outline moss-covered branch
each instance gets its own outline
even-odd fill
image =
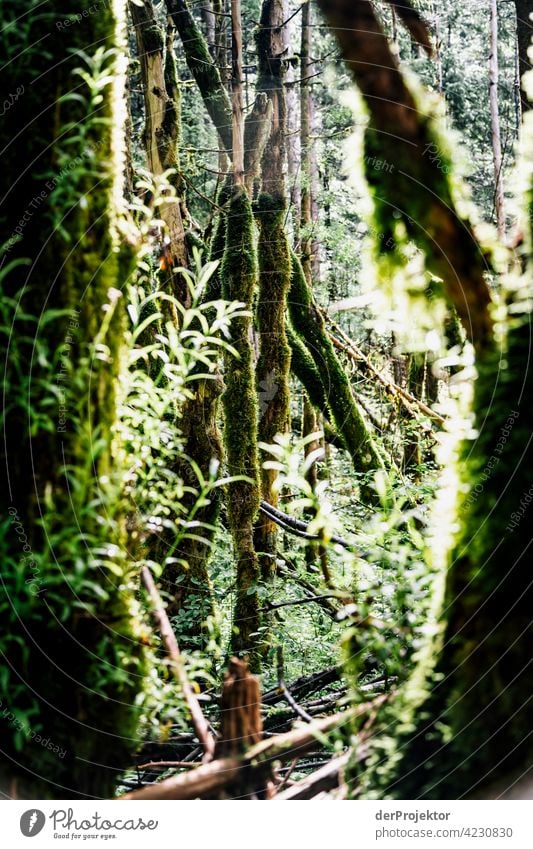
[[[187,64],[198,86],[208,113],[220,137],[223,146],[230,155],[232,148],[232,109],[230,100],[223,84],[219,70],[213,60],[204,37],[185,0],[166,0],[167,10],[181,38]]]
[[[342,438],[351,456],[356,472],[367,472],[384,468],[385,464],[381,453],[368,429],[352,393],[349,380],[337,356],[321,315],[314,305],[311,293],[298,258],[293,254],[291,286],[289,297],[289,307],[292,324],[296,332],[303,340],[312,357],[321,380],[327,402],[331,412],[336,430]]]
[[[407,236],[424,252],[427,268],[443,280],[447,297],[457,310],[468,336],[479,351],[489,343],[492,334],[491,297],[484,275],[489,267],[488,255],[476,238],[471,221],[456,206],[450,173],[451,163],[445,144],[430,116],[423,113],[402,75],[396,57],[391,50],[370,0],[317,0],[331,29],[336,36],[344,59],[362,94],[370,115],[370,122],[365,137],[365,172],[375,203],[376,231],[383,236],[379,243],[388,250]]]

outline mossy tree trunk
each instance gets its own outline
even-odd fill
[[[151,0],[130,0],[129,7],[135,29],[143,88],[145,112],[144,143],[147,156],[148,169],[155,179],[161,178],[164,173],[172,168],[175,173],[169,178],[178,198],[182,191],[178,150],[180,131],[180,113],[179,88],[175,83],[175,71],[172,54],[166,49],[165,36],[156,18]],[[187,266],[187,253],[184,227],[179,203],[173,202],[160,207],[160,215],[166,226],[166,253],[165,262],[168,267],[168,279],[170,284],[177,276],[172,274],[172,266]],[[170,285],[168,291],[173,292],[174,286]]]
[[[243,304],[248,312],[232,321],[231,336],[236,355],[225,352],[224,437],[229,475],[239,478],[228,485],[228,513],[235,551],[236,567],[236,594],[231,645],[234,654],[249,653],[252,669],[258,669],[260,661],[259,640],[260,616],[258,590],[260,571],[253,538],[254,522],[258,511],[260,498],[260,479],[257,446],[257,430],[258,410],[256,393],[251,311],[258,278],[255,226],[251,204],[244,185],[244,129],[242,99],[242,42],[240,0],[232,0],[232,103],[233,113],[232,138],[234,181],[232,194],[227,206],[226,239],[221,272],[223,298]]]
[[[60,13],[39,3],[11,0],[2,6],[4,53],[18,60],[4,67],[4,83],[10,91],[25,79],[25,97],[5,115],[2,131],[4,154],[1,219],[3,232],[11,234],[3,267],[3,324],[14,328],[8,337],[2,330],[3,369],[10,400],[3,410],[2,496],[4,521],[0,534],[3,577],[0,599],[3,633],[0,641],[4,662],[0,693],[3,706],[14,718],[4,723],[0,777],[2,792],[22,798],[110,797],[136,745],[139,710],[136,700],[143,686],[144,665],[140,619],[135,602],[135,582],[125,534],[120,471],[116,466],[116,395],[125,322],[121,293],[131,270],[133,255],[119,231],[123,165],[122,73],[111,52],[123,48],[122,5],[103,5],[95,15],[81,16],[78,3],[63,3]],[[46,50],[42,49],[42,32],[47,33]]]
[[[479,363],[474,402],[479,436],[465,442],[462,452],[459,481],[462,491],[454,514],[447,519],[461,528],[447,556],[436,549],[447,542],[436,540],[433,556],[440,565],[439,581],[446,584],[436,597],[438,635],[425,648],[413,677],[386,719],[389,734],[394,736],[393,750],[376,745],[364,784],[381,798],[457,798],[474,793],[503,775],[530,764],[532,754],[531,731],[533,712],[529,695],[532,635],[531,608],[533,603],[528,551],[532,541],[526,512],[532,499],[530,471],[533,455],[531,436],[533,421],[529,399],[533,386],[530,351],[530,315],[512,319],[503,356],[496,350]]]
[[[312,295],[299,259],[293,254],[291,286],[289,294],[289,308],[293,327],[311,355],[321,380],[336,430],[341,437],[352,459],[356,473],[366,473],[385,468],[383,457],[372,436],[353,396],[349,380],[336,354],[322,316],[313,301]]]
[[[144,94],[145,116],[144,140],[148,168],[156,182],[169,170],[173,170],[168,179],[178,199],[183,192],[178,149],[180,134],[180,96],[173,46],[173,27],[169,27],[166,38],[157,20],[151,0],[143,0],[141,5],[130,1],[129,6],[135,28]],[[161,582],[167,596],[167,612],[179,634],[181,647],[185,650],[198,648],[205,637],[205,621],[216,613],[208,567],[212,530],[218,511],[218,495],[214,492],[195,514],[195,519],[203,525],[200,533],[185,536],[174,549],[174,533],[164,531],[156,537],[151,557],[163,566]],[[214,461],[220,464],[222,457],[220,437],[216,423],[217,402],[221,391],[220,379],[209,380],[199,379],[189,385],[193,394],[185,403],[180,415],[180,425],[183,442],[183,456],[177,458],[176,470],[184,483],[183,506],[192,512],[198,498],[198,481],[188,458],[196,462],[205,480],[209,479],[211,466]],[[166,230],[161,235],[161,266],[157,276],[160,289],[172,295],[184,306],[189,305],[191,297],[183,277],[175,271],[188,265],[188,254],[181,202],[172,202],[160,206],[160,214]],[[166,300],[161,305],[166,320],[179,325],[178,310]]]
[[[373,196],[376,232],[380,233],[380,251],[394,257],[394,246],[409,239],[423,252],[427,269],[443,281],[444,294],[455,307],[469,338],[479,353],[490,345],[492,334],[491,295],[484,275],[490,267],[490,256],[477,239],[471,221],[456,205],[451,176],[452,164],[447,152],[448,144],[440,134],[435,120],[423,110],[405,80],[370,0],[318,0],[318,4],[338,42],[342,56],[364,99],[370,118],[365,135],[365,173]],[[416,42],[429,47],[429,35],[418,14],[411,8],[397,5],[396,10],[403,23],[414,32]]]
[[[287,300],[291,273],[290,251],[285,226],[287,208],[284,175],[285,151],[285,107],[283,86],[284,22],[285,12],[283,0],[264,0],[257,37],[259,75],[257,83],[257,90],[265,93],[271,105],[271,132],[261,160],[262,192],[258,199],[255,210],[259,228],[258,254],[259,262],[259,289],[256,315],[260,350],[256,370],[256,379],[259,407],[259,440],[271,444],[276,436],[289,428],[289,390],[290,350],[285,329]],[[260,513],[257,521],[254,540],[259,555],[262,580],[271,580],[275,570],[277,542],[277,526],[271,519]],[[278,493],[275,487],[277,472],[271,469],[261,469],[261,491],[263,499],[274,506],[278,506]]]
[[[253,541],[253,530],[260,499],[260,480],[257,447],[257,426],[258,412],[251,336],[252,316],[243,316],[232,321],[232,344],[239,357],[227,353],[225,357],[225,378],[226,388],[223,395],[224,416],[224,439],[229,474],[243,478],[228,484],[228,512],[236,558],[236,598],[233,623],[232,651],[237,654],[250,653],[251,668],[257,669],[259,662],[258,650],[260,618],[257,588],[260,577],[259,565]],[[240,301],[251,311],[258,276],[253,215],[249,199],[243,187],[238,187],[228,205],[226,243],[221,272],[223,298],[232,301]]]
[[[212,58],[207,44],[196,21],[193,16],[186,0],[166,0],[166,6],[169,14],[181,38],[187,63],[190,70],[198,86],[208,113],[220,137],[223,146],[227,152],[231,154],[232,144],[232,111],[231,102],[224,86],[220,72]]]
[[[530,564],[531,535],[529,514],[533,500],[531,481],[533,414],[533,368],[531,356],[531,298],[533,287],[533,257],[531,251],[531,181],[524,206],[530,256],[520,287],[514,282],[508,294],[512,303],[501,329],[501,349],[495,346],[478,359],[473,404],[475,437],[464,438],[454,475],[450,475],[437,504],[431,554],[436,575],[430,626],[433,632],[420,651],[418,664],[410,680],[383,717],[385,736],[376,735],[376,742],[362,777],[365,793],[375,797],[453,799],[471,796],[488,799],[505,791],[529,771],[533,755],[531,683],[531,657],[533,589]],[[529,181],[533,156],[533,122],[526,122]]]

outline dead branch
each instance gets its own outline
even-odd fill
[[[190,769],[196,766],[194,763],[183,761],[172,761],[155,761],[142,764],[136,765],[136,769],[141,770],[166,769],[173,768],[177,769],[186,768]]]
[[[190,685],[176,638],[171,626],[160,595],[155,584],[149,568],[144,565],[141,569],[141,578],[148,592],[153,605],[154,615],[158,625],[164,645],[168,653],[172,670],[180,685],[190,713],[196,733],[202,745],[204,752],[204,763],[213,757],[215,747],[213,738],[199,703]]]
[[[295,698],[300,698],[322,689],[331,684],[340,680],[342,675],[342,669],[338,666],[334,666],[309,675],[303,676],[295,680],[290,686],[291,691]],[[262,701],[263,705],[273,705],[284,700],[277,687],[263,694]]]
[[[441,424],[445,424],[444,418],[406,390],[395,383],[376,369],[369,359],[357,345],[350,338],[335,321],[325,313],[323,313],[326,320],[341,338],[342,342],[331,335],[333,344],[345,351],[359,366],[363,365],[386,389],[389,394],[398,398],[410,416],[416,418],[416,414],[410,405],[414,404],[427,416]]]
[[[342,755],[331,760],[326,764],[303,779],[297,782],[282,792],[278,792],[274,797],[274,800],[308,800],[313,798],[319,793],[331,790],[339,786],[343,769],[346,767],[352,753],[349,749],[347,752]]]
[[[312,603],[316,603],[326,599],[335,598],[339,598],[342,596],[338,593],[334,593],[317,596],[311,596],[303,599],[299,599],[277,603],[272,603],[267,600],[261,612],[266,612],[290,606],[294,606]]]
[[[187,773],[171,777],[157,784],[124,794],[119,800],[144,800],[195,799],[221,790],[236,780],[242,782],[246,781],[242,771],[260,769],[276,760],[293,760],[296,756],[301,757],[316,744],[316,736],[330,733],[369,713],[376,711],[389,696],[381,695],[374,700],[320,720],[315,720],[304,727],[295,729],[287,734],[278,735],[262,741],[251,748],[242,757],[224,758],[207,763]]]
[[[303,538],[311,540],[319,540],[320,536],[313,534],[309,534],[307,530],[307,523],[287,515],[263,500],[260,503],[260,511],[262,512],[283,528]],[[353,544],[333,534],[330,541],[348,549],[353,549]]]

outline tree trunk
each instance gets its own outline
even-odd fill
[[[464,439],[455,473],[446,472],[448,481],[437,504],[431,556],[435,573],[433,602],[427,627],[433,632],[419,652],[419,663],[411,678],[383,718],[387,742],[373,745],[369,763],[364,771],[362,792],[378,798],[456,799],[471,796],[482,798],[497,778],[514,774],[512,781],[529,770],[533,755],[531,685],[531,657],[533,589],[530,564],[531,532],[531,466],[533,462],[533,409],[529,399],[533,384],[533,365],[531,357],[531,304],[533,263],[529,207],[531,180],[524,206],[529,225],[529,263],[520,285],[507,292],[511,304],[507,314],[501,351],[495,348],[478,360],[474,399],[476,436]],[[533,149],[533,136],[529,133],[528,163]],[[394,737],[393,749],[387,744]]]
[[[223,146],[227,152],[231,152],[232,144],[232,105],[224,86],[220,72],[217,66],[213,61],[204,37],[190,10],[186,0],[166,0],[167,10],[181,38],[187,64],[199,88],[209,115],[218,133]]]
[[[291,287],[289,295],[289,308],[293,327],[313,359],[315,365],[321,380],[336,430],[341,437],[351,457],[356,472],[365,474],[385,467],[383,458],[369,430],[354,398],[348,377],[337,356],[321,315],[314,303],[300,260],[293,254]],[[363,480],[363,487],[372,499],[372,492]]]
[[[490,263],[489,255],[477,241],[471,222],[455,208],[451,183],[448,173],[453,168],[444,151],[435,123],[422,114],[400,71],[397,58],[392,52],[370,0],[317,0],[338,42],[342,55],[364,99],[370,114],[370,122],[365,137],[365,157],[366,175],[373,195],[376,232],[382,234],[381,247],[389,259],[394,258],[395,245],[409,238],[423,251],[427,269],[443,280],[446,297],[455,307],[469,338],[479,353],[489,346],[492,335],[491,298],[485,275]],[[401,14],[405,4],[395,4],[396,11]]]
[[[499,71],[498,54],[498,15],[497,0],[491,0],[490,31],[489,82],[489,91],[491,122],[491,134],[493,157],[494,178],[495,184],[494,205],[498,235],[501,240],[505,239],[504,191],[503,186],[501,134],[500,127],[498,88]]]
[[[290,250],[285,230],[286,204],[284,172],[285,156],[285,104],[283,86],[283,55],[285,51],[283,22],[285,17],[285,3],[281,0],[264,0],[257,37],[258,59],[258,72],[257,91],[265,93],[271,105],[271,131],[261,161],[262,190],[256,206],[256,216],[259,226],[258,256],[259,260],[259,295],[256,314],[260,350],[256,370],[256,378],[259,407],[259,440],[266,443],[272,443],[276,435],[287,431],[289,424],[289,390],[290,350],[285,329],[287,297],[291,273]],[[262,580],[270,581],[274,575],[277,549],[277,526],[267,515],[259,514],[255,531],[255,546],[259,554]],[[278,504],[278,493],[275,486],[278,473],[271,469],[261,469],[261,498],[276,508]]]
[[[519,74],[522,81],[525,73],[531,69],[531,63],[529,59],[528,52],[533,33],[533,24],[531,20],[531,0],[515,0],[517,24],[517,36],[518,52]],[[531,108],[531,104],[522,85],[520,93],[521,95],[521,105],[522,117]]]
[[[308,285],[312,287],[313,277],[312,248],[312,229],[313,225],[311,185],[312,181],[310,148],[311,142],[311,101],[309,87],[309,80],[311,64],[310,53],[310,40],[311,36],[310,21],[311,10],[310,3],[305,3],[302,7],[301,45],[300,52],[300,144],[301,156],[300,243],[299,248],[301,263]]]
[[[240,0],[231,0],[232,28],[232,135],[233,161],[233,181],[236,188],[244,185],[244,123],[242,79],[243,75],[241,5]]]
[[[2,231],[12,234],[3,280],[3,326],[14,326],[9,338],[2,333],[4,385],[11,398],[3,423],[3,515],[11,517],[0,532],[3,577],[0,601],[3,634],[0,644],[5,660],[1,685],[2,706],[16,718],[4,722],[0,782],[4,794],[13,778],[18,798],[112,797],[120,772],[130,761],[138,731],[139,708],[136,702],[144,682],[144,639],[134,593],[136,578],[127,549],[116,428],[118,379],[122,364],[125,318],[120,291],[132,270],[134,254],[120,228],[123,167],[123,111],[116,108],[124,96],[123,74],[106,51],[124,50],[124,36],[121,4],[102,6],[95,15],[80,16],[78,3],[64,3],[60,11],[16,0],[4,4],[5,20],[28,16],[24,25],[10,30],[12,55],[23,56],[26,89],[23,107],[13,107],[3,121],[4,166],[0,178],[4,200],[0,214]],[[20,61],[4,67],[4,83],[13,91],[21,79]],[[64,21],[76,17],[76,25],[66,28]],[[47,34],[45,50],[40,45],[43,31]]]
[[[176,172],[168,178],[179,198],[182,189],[179,170],[178,148],[180,129],[180,105],[167,90],[167,82],[165,78],[165,37],[157,21],[151,0],[130,0],[129,7],[135,28],[144,98],[145,114],[144,140],[148,169],[156,180],[171,168]],[[173,281],[180,277],[172,273],[172,266],[187,266],[187,254],[184,229],[179,202],[161,205],[159,212],[165,225],[168,241],[165,245],[170,255],[167,272],[167,291],[173,292]],[[179,89],[173,85],[174,93],[179,97]],[[170,66],[173,58],[169,55],[166,63]]]
[[[231,329],[232,343],[239,357],[225,353],[225,375],[226,387],[223,397],[225,419],[224,437],[229,475],[246,477],[228,484],[228,511],[236,558],[236,598],[233,623],[232,650],[235,654],[250,653],[251,669],[257,670],[259,663],[259,632],[260,618],[257,585],[260,577],[258,561],[253,542],[253,528],[260,501],[260,486],[257,450],[257,421],[258,415],[251,335],[251,316],[243,316],[232,321]],[[250,311],[257,283],[257,262],[255,246],[253,214],[248,196],[241,186],[233,195],[228,206],[225,249],[221,272],[223,297],[230,301],[240,301]]]

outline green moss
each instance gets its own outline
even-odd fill
[[[257,632],[259,625],[259,608],[256,588],[259,577],[259,567],[253,543],[253,525],[259,506],[260,494],[257,446],[257,425],[258,413],[251,341],[251,315],[234,319],[231,330],[232,343],[239,357],[227,353],[225,357],[225,377],[226,387],[223,397],[225,419],[224,437],[229,475],[245,476],[246,480],[235,481],[228,486],[228,514],[234,542],[237,564],[237,597],[234,614],[233,652],[250,652],[253,667],[258,665]],[[236,189],[228,204],[225,248],[221,271],[223,297],[227,300],[242,302],[251,310],[258,275],[253,214],[249,199],[244,190]]]
[[[336,354],[320,314],[313,302],[311,293],[298,258],[293,254],[291,287],[289,295],[289,307],[292,324],[296,332],[303,340],[307,349],[311,354],[322,383],[324,394],[331,412],[336,429],[350,453],[356,472],[367,472],[384,468],[384,463],[381,453],[367,427],[353,396],[348,377]]]
[[[256,368],[256,381],[259,404],[259,440],[271,444],[277,434],[286,432],[289,426],[290,404],[289,379],[291,353],[285,328],[287,299],[291,277],[290,249],[284,227],[286,212],[285,199],[264,193],[259,196],[255,209],[260,231],[258,247],[259,265],[259,293],[256,313],[260,347],[260,352]],[[260,552],[261,572],[264,579],[272,577],[274,570],[277,535],[275,523],[260,515],[256,529],[255,538],[256,549]],[[262,499],[276,506],[278,498],[274,485],[277,474],[272,469],[261,469]]]
[[[211,118],[227,152],[231,154],[232,142],[232,113],[231,104],[217,66],[213,61],[206,42],[185,0],[170,0],[167,5],[168,11],[181,38],[187,64],[199,88],[208,113]]]
[[[489,311],[490,295],[483,276],[492,264],[490,248],[480,245],[475,236],[470,211],[465,211],[464,201],[456,202],[460,182],[454,171],[449,141],[441,132],[437,121],[431,113],[432,106],[425,103],[420,115],[416,139],[408,141],[371,127],[366,130],[364,141],[364,171],[373,201],[373,229],[382,278],[388,279],[391,264],[402,264],[405,246],[411,240],[423,253],[426,269],[443,281],[443,292],[450,305],[455,306],[468,335],[479,350],[483,349],[490,338],[491,324]]]
[[[23,798],[112,796],[121,770],[127,766],[135,749],[145,671],[144,633],[126,546],[124,507],[120,497],[120,474],[115,462],[116,389],[122,364],[125,316],[119,296],[113,308],[109,302],[126,282],[123,274],[131,259],[130,251],[118,249],[115,192],[120,170],[113,154],[111,135],[115,117],[110,83],[90,90],[75,72],[82,67],[95,82],[115,73],[105,52],[87,46],[117,47],[117,25],[112,8],[106,6],[96,15],[81,17],[78,3],[63,3],[61,13],[11,0],[1,7],[8,50],[25,58],[6,69],[5,86],[12,91],[25,78],[24,109],[11,109],[2,128],[7,156],[0,180],[6,201],[0,215],[3,231],[13,234],[26,210],[28,219],[9,257],[31,261],[31,278],[17,269],[3,279],[4,295],[20,294],[20,304],[3,299],[1,308],[11,310],[15,329],[11,339],[1,336],[8,385],[19,388],[5,414],[2,468],[10,477],[2,481],[3,514],[13,517],[0,528],[0,550],[4,574],[0,602],[4,664],[0,693],[3,706],[17,718],[4,724],[0,781],[8,789],[16,778],[17,793]],[[64,752],[62,756],[35,741],[37,733]],[[14,529],[17,521],[27,539],[25,551]],[[47,32],[46,51],[41,48],[41,32]],[[76,87],[77,100],[62,99]],[[76,25],[60,28],[66,17]],[[13,192],[13,175],[21,175]]]

